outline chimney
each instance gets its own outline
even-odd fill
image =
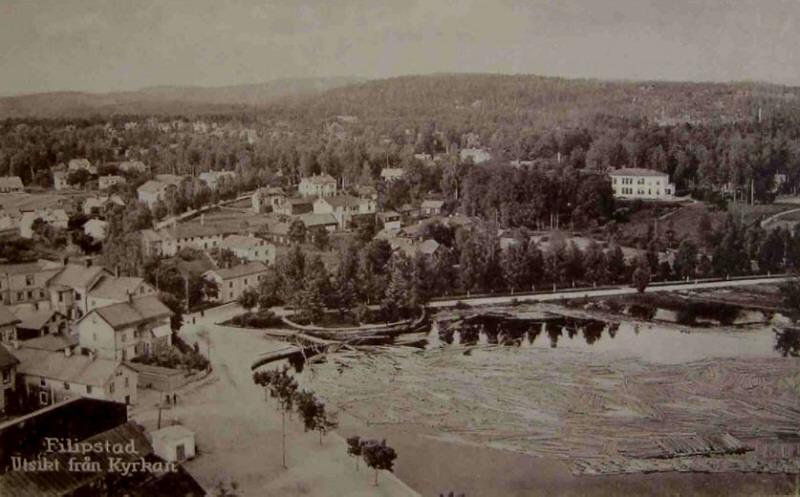
[[[65,267],[68,263],[69,265],[69,258],[70,257],[66,256],[62,258],[62,262]]]
[[[119,278],[120,276],[120,269],[119,265],[117,265],[115,266],[115,270],[114,272],[116,277]]]
[[[93,263],[91,258],[87,257],[85,260],[85,267],[89,268],[90,266],[91,268]]]
[[[125,293],[127,293],[127,299],[128,303],[132,303],[133,301],[133,294],[129,291]]]
[[[15,338],[12,342],[12,347],[14,350],[18,350],[20,347],[20,341],[16,339]]]

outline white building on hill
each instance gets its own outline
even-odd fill
[[[665,173],[653,170],[638,168],[624,168],[610,172],[614,197],[626,199],[667,200],[673,200],[675,197],[675,185],[669,182],[669,176]]]

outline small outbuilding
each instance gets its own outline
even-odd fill
[[[180,425],[173,425],[150,433],[151,442],[155,454],[168,462],[181,462],[193,458],[196,453],[195,434],[190,430]]]

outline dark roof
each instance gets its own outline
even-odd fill
[[[13,314],[5,305],[0,304],[0,326],[8,325],[13,324],[20,323],[21,321],[18,317]]]
[[[267,266],[260,262],[252,262],[250,263],[244,264],[228,268],[219,268],[210,270],[209,273],[215,273],[223,279],[225,280],[260,273],[267,270]]]
[[[183,224],[178,226],[163,229],[159,231],[159,233],[168,235],[176,240],[178,239],[200,237],[217,236],[221,235],[220,230],[212,226],[199,224]]]
[[[18,325],[18,327],[28,330],[41,330],[50,320],[57,311],[53,310],[34,310],[28,307],[22,307],[16,311],[16,317],[21,321]]]
[[[41,377],[83,385],[90,385],[100,387],[105,386],[115,373],[123,364],[119,361],[97,358],[76,354],[68,356],[61,352],[53,352],[46,350],[32,349],[23,347],[11,352],[20,361],[19,372],[24,374]]]
[[[0,343],[0,368],[4,368],[15,364],[19,364],[19,360],[13,355]]]
[[[115,329],[119,329],[125,327],[160,318],[172,316],[172,311],[159,300],[157,296],[147,296],[133,299],[129,302],[124,302],[98,308],[85,315],[81,320],[85,319],[94,312],[99,315]]]
[[[43,350],[55,352],[62,351],[67,348],[71,348],[75,346],[79,343],[79,336],[70,334],[66,335],[57,335],[49,334],[28,340],[26,340],[20,344],[23,348]]]
[[[88,267],[82,264],[67,264],[61,272],[53,278],[52,283],[65,286],[72,288],[87,288],[94,284],[99,277],[104,273],[110,275],[111,273],[101,266],[94,266]]]
[[[60,496],[67,495],[85,486],[91,482],[103,476],[106,472],[73,472],[67,471],[69,459],[76,455],[69,453],[64,453],[54,452],[50,459],[59,461],[60,471],[41,472],[9,471],[0,478],[0,487],[10,495],[17,497],[27,497]],[[82,442],[93,444],[98,442],[104,445],[107,441],[112,446],[118,444],[124,446],[132,441],[135,449],[133,454],[124,452],[117,454],[103,451],[97,452],[90,452],[84,455],[90,460],[98,462],[100,467],[105,469],[109,468],[109,457],[116,457],[126,463],[153,455],[152,445],[148,442],[145,432],[133,420],[128,422],[83,440]]]
[[[659,177],[663,177],[668,176],[668,174],[661,172],[653,170],[641,168],[622,168],[610,172],[610,176],[640,176]]]

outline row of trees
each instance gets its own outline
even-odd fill
[[[265,388],[271,398],[276,399],[276,407],[281,411],[282,427],[282,459],[284,468],[288,468],[286,460],[286,414],[291,413],[296,409],[303,422],[305,431],[318,431],[321,445],[322,437],[337,426],[335,419],[325,409],[325,404],[318,399],[311,391],[300,390],[297,382],[288,371],[288,366],[284,368],[266,371],[258,371],[253,374],[253,380],[256,384]]]

